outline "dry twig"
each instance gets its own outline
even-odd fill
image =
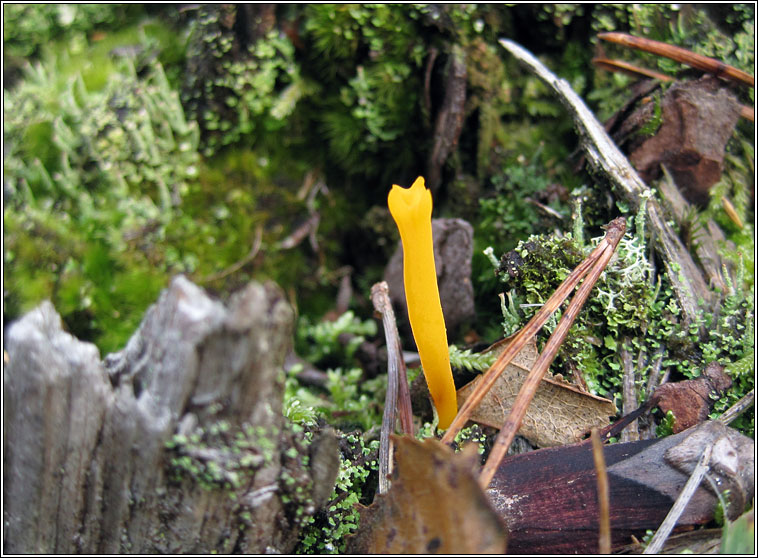
[[[711,301],[712,295],[692,257],[676,233],[667,222],[657,202],[652,198],[652,193],[583,101],[572,89],[566,80],[557,77],[529,52],[515,42],[500,38],[500,44],[533,72],[553,90],[570,113],[580,133],[582,146],[591,166],[605,175],[635,210],[644,202],[652,235],[655,239],[656,249],[664,263],[679,303],[687,320],[697,320],[701,313],[698,301],[702,299],[707,305]]]
[[[633,77],[642,77],[650,79],[655,79],[664,82],[668,82],[673,81],[673,77],[651,70],[633,65],[624,61],[604,58],[595,58],[591,61],[596,65],[608,71],[616,72],[616,71],[624,73]]]
[[[391,443],[390,434],[394,433],[396,418],[396,412],[399,408],[401,427],[404,433],[412,437],[413,433],[412,413],[405,364],[402,357],[402,353],[393,309],[390,302],[388,284],[383,281],[373,285],[371,291],[372,302],[376,311],[381,314],[386,340],[388,355],[388,385],[386,393],[384,411],[380,435],[379,472],[379,494],[385,494],[389,488],[388,475],[391,471]]]
[[[752,389],[719,417],[718,416],[718,421],[728,425],[729,424],[743,413],[747,409],[754,404],[754,389]]]
[[[658,80],[665,83],[673,81],[673,77],[645,68],[639,67],[621,60],[608,59],[604,58],[595,58],[591,61],[599,67],[612,72],[620,72],[634,77],[652,79]],[[740,105],[740,116],[754,123],[754,108],[744,105]]]
[[[611,539],[610,524],[609,485],[606,464],[603,452],[603,445],[597,429],[593,428],[591,431],[591,436],[593,451],[593,457],[597,478],[597,485],[599,517],[598,554],[611,554]]]
[[[226,277],[236,272],[246,265],[253,261],[258,254],[262,245],[262,236],[263,230],[262,226],[258,226],[256,229],[255,237],[250,251],[244,258],[232,264],[222,271],[207,276],[198,281],[202,284],[212,282]]]
[[[601,256],[611,245],[609,238],[612,230],[617,232],[619,228],[610,226],[606,236],[584,261],[575,268],[542,307],[522,329],[515,335],[510,343],[503,351],[498,358],[481,378],[476,387],[460,408],[457,415],[441,439],[443,443],[451,443],[456,435],[469,419],[473,411],[492,387],[497,379],[532,336],[536,334],[579,282],[590,270]],[[617,241],[623,236],[623,229]]]
[[[598,34],[601,39],[668,58],[705,72],[753,87],[754,83],[754,77],[734,67],[717,60],[698,54],[683,48],[656,41],[619,32],[607,32]]]
[[[669,535],[692,497],[709,468],[711,455],[713,448],[713,444],[709,443],[706,447],[696,466],[670,511],[642,554],[656,554],[660,551]]]

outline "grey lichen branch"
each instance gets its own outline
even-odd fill
[[[551,88],[569,111],[580,133],[582,147],[592,167],[603,174],[635,209],[647,198],[646,211],[651,232],[655,240],[655,247],[664,264],[680,305],[687,320],[697,319],[699,304],[710,302],[712,295],[691,256],[677,235],[664,219],[663,212],[649,189],[583,101],[573,90],[567,81],[556,76],[529,52],[516,43],[507,39],[499,39],[500,44]]]

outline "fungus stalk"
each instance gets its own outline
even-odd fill
[[[456,393],[450,364],[445,324],[440,300],[435,267],[431,221],[432,207],[431,193],[425,186],[424,177],[418,177],[409,189],[394,184],[388,196],[388,206],[400,232],[403,249],[403,263],[404,283],[410,323],[418,349],[423,371],[438,415],[440,429],[447,429],[457,413]]]

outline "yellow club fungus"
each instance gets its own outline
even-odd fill
[[[440,429],[447,429],[457,412],[456,393],[449,358],[446,330],[440,300],[434,261],[431,219],[432,209],[431,193],[425,186],[424,177],[418,177],[409,189],[394,184],[388,196],[388,206],[400,232],[404,258],[404,283],[410,323],[418,349],[423,370],[438,416]]]

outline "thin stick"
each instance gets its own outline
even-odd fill
[[[624,337],[620,345],[619,354],[621,358],[623,371],[622,387],[623,399],[623,403],[622,412],[624,416],[629,414],[638,407],[637,396],[637,392],[635,380],[635,369],[631,354],[627,346],[630,340]],[[621,432],[621,441],[626,442],[639,440],[638,424],[635,420],[625,429]]]
[[[590,255],[575,268],[542,307],[519,332],[482,377],[475,388],[459,410],[457,415],[441,439],[443,443],[451,443],[457,434],[469,419],[473,411],[485,396],[508,365],[527,343],[542,327],[579,282],[588,272],[599,258],[611,245],[609,238],[611,231],[617,228],[610,225],[606,236],[590,254]]]
[[[399,350],[399,344],[396,338],[395,320],[388,294],[388,286],[386,282],[381,282],[373,285],[371,291],[371,297],[375,310],[381,314],[384,328],[388,353],[388,384],[386,392],[382,424],[380,432],[379,467],[379,477],[378,490],[379,494],[384,494],[389,490],[390,486],[389,476],[391,463],[390,462],[392,449],[390,435],[395,430],[398,388],[399,369],[404,366]]]
[[[722,414],[717,420],[728,425],[739,416],[747,409],[754,404],[754,388],[739,400],[731,407]]]
[[[591,436],[593,452],[593,456],[597,478],[598,505],[599,515],[598,554],[611,554],[611,548],[610,519],[609,512],[609,485],[606,464],[603,451],[603,445],[597,429],[593,428],[591,431]]]
[[[549,87],[555,91],[561,101],[568,109],[579,131],[583,149],[591,166],[607,177],[620,191],[636,210],[646,197],[646,210],[651,232],[656,239],[656,248],[663,262],[686,320],[696,321],[701,314],[699,299],[709,303],[712,297],[699,269],[679,237],[666,220],[657,202],[651,198],[652,193],[583,101],[572,89],[567,81],[556,76],[532,54],[516,43],[507,39],[500,39],[499,43],[540,78]]]
[[[626,226],[624,218],[617,218],[608,225],[605,240],[608,244],[593,265],[585,279],[572,299],[558,324],[520,389],[509,414],[497,437],[479,477],[480,486],[486,489],[519,429],[529,406],[545,373],[554,359],[562,343],[599,277],[612,257],[619,242],[624,234]]]
[[[591,61],[599,67],[607,71],[624,73],[633,77],[655,79],[665,83],[673,81],[672,77],[655,71],[633,65],[621,60],[615,60],[603,58],[595,58]],[[754,123],[754,108],[740,104],[740,116]]]
[[[604,58],[593,58],[592,63],[608,71],[616,72],[617,71],[635,77],[643,77],[651,79],[656,79],[663,82],[668,82],[673,81],[673,77],[651,70],[633,65],[624,61]]]
[[[387,398],[393,392],[391,402],[385,402],[385,417],[387,417],[387,409],[391,407],[392,413],[388,418],[394,431],[395,408],[399,415],[402,433],[414,436],[411,404],[405,364],[402,354],[396,322],[389,295],[388,284],[383,281],[372,285],[371,296],[375,310],[381,314],[384,328],[388,354],[388,383]]]
[[[741,70],[715,59],[700,55],[683,48],[656,41],[619,32],[608,32],[598,34],[598,38],[668,58],[711,74],[754,87],[754,77]]]
[[[701,457],[691,475],[674,504],[661,525],[642,554],[655,554],[659,553],[673,528],[700,484],[709,467],[713,444],[709,443],[706,447]]]

